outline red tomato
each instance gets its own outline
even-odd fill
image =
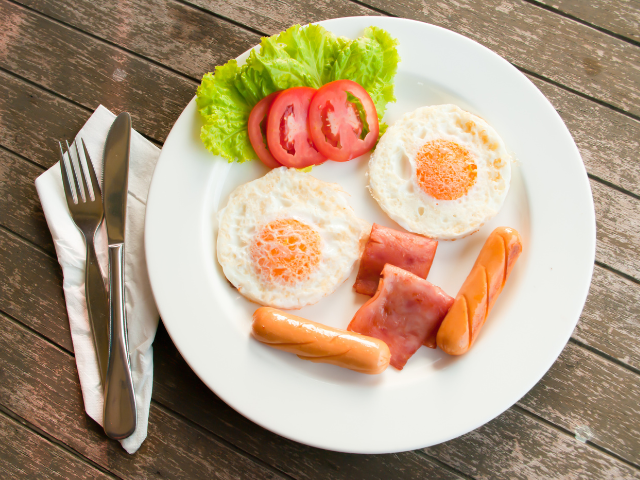
[[[259,158],[268,168],[276,168],[282,166],[273,156],[267,148],[266,134],[268,121],[267,118],[270,107],[274,99],[278,96],[280,92],[274,92],[261,100],[253,107],[248,120],[248,133],[251,144]]]
[[[325,85],[318,90],[312,100],[309,109],[309,133],[313,142],[320,153],[334,161],[343,162],[359,156],[367,152],[374,146],[379,134],[379,124],[375,106],[370,96],[364,88],[355,82],[348,80],[338,80]],[[363,135],[364,121],[356,105],[355,99],[359,100],[369,131],[364,137]],[[349,99],[348,93],[355,98]]]
[[[323,163],[328,159],[319,153],[308,134],[308,111],[310,102],[316,90],[309,87],[298,87],[285,90],[274,100],[268,114],[267,142],[270,152],[278,162],[287,167],[302,168]]]

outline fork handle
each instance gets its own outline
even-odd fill
[[[115,439],[122,439],[131,435],[136,427],[136,405],[132,378],[130,369],[126,325],[124,278],[124,244],[109,245],[110,283],[109,295],[110,299],[110,316],[111,344],[107,377],[104,394],[104,430],[109,437]]]
[[[99,265],[94,246],[94,242],[92,238],[87,238],[85,280],[85,293],[88,313],[95,347],[102,385],[105,384],[107,373],[109,353],[109,340],[110,336],[109,327],[109,308],[107,292]]]

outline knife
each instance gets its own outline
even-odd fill
[[[124,250],[131,127],[131,116],[125,112],[117,116],[111,127],[105,143],[103,185],[103,201],[109,253],[109,273],[110,349],[107,376],[104,388],[104,406],[103,425],[106,435],[114,439],[122,439],[131,435],[136,427],[136,405],[129,360],[125,302],[124,275]]]

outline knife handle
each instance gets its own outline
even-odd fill
[[[109,295],[110,303],[110,318],[111,344],[107,376],[104,393],[104,431],[111,438],[120,440],[130,436],[136,428],[136,404],[130,367],[127,340],[124,283],[124,244],[109,245],[110,285]]]
[[[86,251],[85,286],[85,294],[90,326],[92,333],[96,352],[99,371],[102,384],[104,386],[107,374],[109,351],[109,340],[110,336],[109,327],[109,307],[107,291],[99,265],[94,246],[93,239],[86,239],[87,246]]]

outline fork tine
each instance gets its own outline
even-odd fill
[[[95,171],[89,153],[85,144],[84,140],[81,138],[82,145],[84,150],[85,158],[89,172],[94,198],[98,202],[102,203],[101,191],[100,184],[97,179]]]
[[[68,204],[75,204],[72,191],[71,192],[70,179],[64,157],[63,148],[61,143],[59,140],[60,158],[60,164],[62,171],[62,176],[65,193],[66,199]]]
[[[70,166],[73,176],[75,184],[76,191],[76,195],[79,203],[84,202],[86,197],[81,194],[81,189],[80,185],[84,186],[81,178],[79,183],[76,167],[73,161],[71,150],[70,146],[66,140],[65,141],[67,148],[68,157],[69,157]]]
[[[87,171],[82,162],[78,146],[78,142],[76,138],[73,143],[75,147],[76,153],[76,157],[78,162],[80,173],[83,183],[83,189],[85,196],[85,201],[90,202],[94,200],[92,189],[93,191],[92,185],[87,177],[88,177]]]

